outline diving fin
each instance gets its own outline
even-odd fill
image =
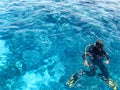
[[[113,82],[113,80],[109,78],[110,79],[103,78],[102,80],[110,87],[114,90],[117,90],[118,88],[117,84],[116,84],[114,80]]]
[[[80,72],[78,72],[72,75],[69,80],[68,80],[66,84],[71,88],[72,87],[74,87],[75,83],[79,80],[82,74],[81,70]]]

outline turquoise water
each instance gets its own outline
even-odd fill
[[[78,82],[73,88],[69,88],[66,86],[66,82],[70,77],[74,73],[78,71],[84,67],[82,57],[81,57],[84,51],[85,45],[93,43],[98,39],[102,39],[105,45],[105,50],[109,53],[111,60],[110,64],[105,66],[108,68],[111,78],[117,82],[120,87],[120,72],[119,68],[120,60],[119,54],[120,55],[120,0],[1,0],[0,3],[0,90],[111,90],[106,84],[102,82],[98,76],[92,77],[82,77]]]

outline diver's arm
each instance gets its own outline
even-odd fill
[[[109,62],[110,60],[110,58],[108,54],[106,54],[106,58]]]
[[[85,66],[89,66],[88,63],[87,59],[86,61],[86,56],[90,53],[90,49],[91,50],[93,45],[90,44],[86,46],[85,49],[84,53],[82,57],[83,57],[84,63]],[[89,47],[89,50],[86,49]]]
[[[89,66],[88,63],[87,59],[86,61],[86,55],[88,54],[84,53],[82,57],[83,57],[84,63],[85,66]]]
[[[110,61],[110,58],[108,54],[104,51],[104,54],[106,58],[106,61]]]
[[[82,57],[85,62],[86,59],[86,55],[88,54],[84,53]]]
[[[106,59],[105,63],[108,64],[109,64],[110,60],[109,56],[107,55],[106,54]]]
[[[108,54],[104,51],[104,52],[106,59],[105,63],[108,64],[109,64],[110,60],[110,58]]]
[[[82,57],[84,61],[84,65],[86,66],[90,66],[88,64],[88,62],[86,59],[86,55],[88,54],[84,53]]]
[[[93,47],[94,47],[94,44],[90,44],[85,47],[84,53],[82,57],[83,57],[83,60],[86,60],[86,56],[93,52]],[[88,48],[88,47],[90,47]],[[88,49],[88,50],[87,50]]]

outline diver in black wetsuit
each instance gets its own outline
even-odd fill
[[[85,70],[83,69],[78,72],[74,73],[67,82],[66,84],[70,87],[73,87],[77,81],[81,78],[82,75],[93,76],[97,75],[96,74],[96,66],[100,69],[101,73],[98,73],[98,77],[99,75],[103,81],[110,87],[114,90],[117,90],[118,88],[117,84],[111,79],[110,80],[108,71],[103,62],[105,56],[106,58],[106,59],[105,63],[108,64],[109,64],[110,59],[108,55],[104,50],[103,48],[104,46],[101,40],[97,40],[96,43],[97,44],[89,45],[85,48],[85,53],[83,55],[84,64],[85,66],[89,66],[90,71]],[[88,57],[86,61],[86,56],[90,57],[89,58],[88,60]],[[86,50],[87,49],[89,50]]]
[[[108,55],[104,50],[103,48],[104,46],[101,40],[97,40],[96,43],[97,44],[89,45],[89,49],[86,51],[85,49],[85,54],[83,56],[84,64],[85,66],[89,66],[90,70],[90,71],[83,70],[83,74],[84,74],[88,76],[95,76],[96,72],[96,66],[98,66],[101,72],[101,73],[98,74],[98,75],[103,77],[107,79],[109,78],[109,76],[108,71],[103,62],[104,57],[106,57],[107,60],[104,62],[107,64],[109,64],[110,59]],[[89,56],[90,60],[88,60],[90,61],[86,60],[86,56]]]

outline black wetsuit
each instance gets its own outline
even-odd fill
[[[86,60],[86,56],[87,55],[87,57],[88,55],[90,59],[89,62],[88,60],[89,64],[90,71],[88,71],[84,70],[84,74],[88,76],[94,76],[96,73],[96,66],[98,66],[98,67],[102,73],[100,75],[105,77],[106,78],[110,77],[109,76],[108,71],[104,64],[103,65],[103,61],[104,57],[108,58],[106,59],[109,60],[109,57],[103,49],[101,51],[95,46],[97,45],[91,45],[89,49],[86,54],[86,55],[85,55],[83,55],[83,59]]]

